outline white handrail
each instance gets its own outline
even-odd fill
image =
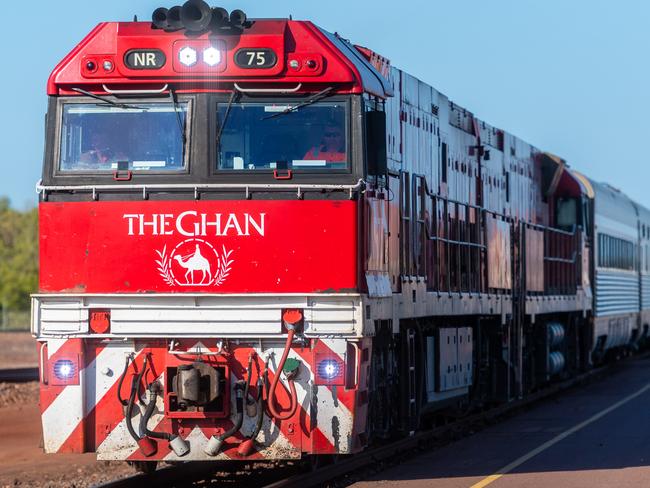
[[[36,188],[38,193],[56,191],[93,191],[148,190],[167,190],[174,189],[185,190],[236,189],[247,190],[252,189],[257,190],[272,189],[295,190],[312,189],[349,190],[353,191],[359,189],[366,182],[360,178],[357,183],[352,185],[338,184],[274,184],[270,183],[258,184],[243,184],[237,183],[233,184],[219,183],[175,184],[126,184],[104,185],[47,185],[37,184]]]
[[[103,89],[108,93],[118,95],[129,95],[152,94],[160,94],[168,90],[169,84],[164,84],[163,87],[157,90],[146,89],[140,90],[135,89],[123,90],[118,90],[110,89],[106,84],[102,84]]]
[[[242,93],[294,93],[298,91],[302,87],[302,83],[298,83],[295,88],[242,88],[239,84],[235,82],[233,87],[238,91]]]

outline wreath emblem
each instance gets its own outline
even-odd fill
[[[165,244],[162,250],[155,250],[158,257],[155,261],[159,275],[168,286],[221,286],[226,280],[230,274],[234,261],[231,257],[233,250],[227,250],[223,244],[221,253],[217,252],[212,245],[201,239],[189,239],[179,244],[169,255]],[[191,276],[192,282],[183,283],[176,277],[172,268],[174,258],[180,262],[178,255],[175,254],[178,248],[189,241],[196,241],[197,251],[198,249],[198,242],[202,242],[207,245],[211,249],[216,260],[217,268],[213,275],[210,276],[209,281],[200,280],[198,284],[194,282],[193,270]],[[205,261],[207,261],[203,256],[200,257]],[[210,267],[207,262],[204,265]]]
[[[158,271],[160,275],[166,283],[170,286],[176,285],[174,279],[171,273],[171,263],[166,254],[166,244],[161,251],[156,250],[156,252],[161,259],[155,261],[158,266]]]

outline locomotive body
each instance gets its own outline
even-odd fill
[[[304,21],[230,19],[221,18],[214,31],[193,33],[179,27],[138,22],[100,24],[56,67],[48,83],[47,141],[40,202],[41,289],[33,298],[33,332],[40,344],[41,399],[46,452],[96,452],[100,459],[133,460],[290,459],[309,454],[345,454],[360,451],[376,437],[415,431],[427,413],[519,398],[549,382],[588,367],[610,350],[639,344],[645,334],[639,308],[648,275],[618,260],[593,264],[605,246],[592,236],[602,228],[622,252],[648,248],[650,229],[641,232],[634,204],[568,169],[564,161],[484,122],[425,83],[391,66],[386,58]],[[612,280],[625,280],[625,292],[611,289]],[[629,303],[620,293],[637,294]]]

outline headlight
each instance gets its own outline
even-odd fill
[[[213,47],[209,47],[203,51],[203,59],[204,63],[211,67],[215,66],[221,62],[221,52],[217,49]]]
[[[183,47],[179,52],[179,60],[181,64],[188,67],[193,66],[197,61],[197,54],[196,50],[190,47]]]

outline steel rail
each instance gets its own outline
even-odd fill
[[[38,381],[39,377],[39,367],[31,367],[29,368],[22,368],[0,369],[0,382],[15,383],[21,383],[34,381]]]
[[[372,466],[375,471],[381,463],[387,468],[392,464],[418,454],[423,449],[433,449],[436,443],[443,444],[456,437],[459,432],[467,432],[488,421],[494,421],[523,409],[578,385],[584,384],[613,371],[614,367],[630,360],[646,359],[650,357],[650,352],[619,362],[602,366],[536,392],[524,399],[513,401],[488,410],[475,413],[459,419],[442,426],[419,432],[411,436],[349,456],[343,456],[338,462],[312,470],[302,470],[294,475],[297,465],[274,465],[274,469],[261,468],[249,470],[256,473],[255,485],[261,488],[305,488],[321,486],[355,472]],[[227,483],[236,486],[249,486],[251,479],[250,474],[242,474],[242,470],[251,464],[244,461],[222,463],[192,462],[160,469],[151,474],[138,474],[118,480],[96,485],[92,488],[140,488],[144,486],[158,488],[167,488],[173,486],[185,486],[194,481],[207,481],[215,478],[214,473],[228,474],[229,470],[233,476],[242,476],[241,480],[223,478]],[[262,472],[275,479],[271,482],[264,483]]]
[[[267,485],[261,488],[306,488],[314,486],[323,486],[330,482],[353,473],[358,470],[372,466],[375,471],[383,463],[387,469],[390,463],[416,455],[424,448],[437,441],[441,442],[451,434],[459,431],[466,431],[487,420],[493,420],[518,411],[530,405],[594,378],[599,377],[611,370],[611,364],[584,373],[576,377],[548,387],[535,393],[524,399],[514,401],[486,411],[474,414],[443,426],[420,432],[412,436],[347,457],[342,460],[309,472],[301,473]]]
[[[93,485],[92,488],[167,488],[172,487],[195,486],[193,483],[207,480],[222,479],[230,485],[239,486],[250,486],[260,484],[265,484],[272,480],[276,480],[284,473],[276,470],[276,463],[269,461],[265,463],[260,463],[251,466],[251,461],[217,461],[211,462],[195,461],[193,462],[185,462],[159,469],[150,473],[140,473],[116,480]]]

